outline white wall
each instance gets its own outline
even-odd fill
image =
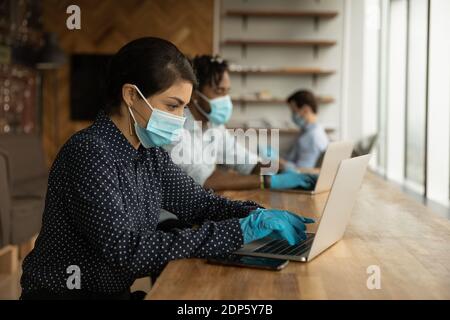
[[[346,14],[346,22],[344,42],[346,45],[344,49],[344,63],[343,94],[344,98],[342,129],[344,138],[356,141],[360,139],[377,133],[378,129],[378,107],[380,102],[379,93],[379,70],[380,66],[379,55],[380,28],[381,26],[379,0],[345,0]]]
[[[440,203],[448,206],[449,202],[449,163],[450,133],[449,129],[450,125],[450,33],[450,1],[446,0],[431,0],[430,30],[429,75],[428,122],[428,169],[427,194],[429,198]]]
[[[407,95],[408,103],[407,120],[406,143],[406,177],[408,186],[412,189],[422,194],[424,190],[425,163],[426,98],[427,74],[427,49],[428,37],[427,33],[428,25],[428,0],[415,0],[410,2],[409,34],[408,71],[408,88]]]
[[[387,177],[402,184],[404,179],[405,147],[405,110],[406,106],[405,95],[406,90],[407,26],[407,0],[396,0],[391,2],[391,11],[389,31],[390,40],[389,41],[388,64],[388,90],[387,113],[387,131],[389,138],[387,141],[387,151],[388,155],[387,168]]]
[[[362,124],[363,87],[364,51],[364,44],[363,40],[364,32],[364,1],[358,0],[347,0],[344,2],[345,12],[345,24],[343,32],[344,34],[343,61],[342,84],[341,88],[343,97],[342,102],[341,121],[342,139],[356,140],[361,136]]]
[[[361,131],[355,133],[355,138],[364,137],[371,135],[376,134],[378,130],[377,121],[379,101],[379,69],[380,65],[379,56],[379,51],[380,31],[381,25],[379,0],[365,0],[360,2],[364,4],[364,18],[362,31],[364,29],[363,40],[362,95],[363,95],[361,109]]]

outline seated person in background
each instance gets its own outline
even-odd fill
[[[288,154],[287,159],[285,159],[289,162],[284,165],[289,168],[297,167],[302,168],[314,168],[322,154],[325,152],[329,142],[328,138],[324,129],[317,121],[317,102],[312,92],[304,90],[296,92],[287,98],[287,102],[291,109],[293,122],[302,130],[296,142]]]
[[[231,84],[227,61],[207,55],[194,57],[193,66],[198,82],[198,87],[194,92],[190,103],[185,111],[186,121],[184,128],[188,131],[190,138],[195,137],[194,143],[184,137],[181,141],[181,145],[170,146],[166,149],[172,157],[172,160],[197,182],[208,189],[218,190],[231,190],[254,189],[262,187],[274,189],[285,189],[296,188],[313,189],[316,181],[307,175],[291,172],[260,177],[261,162],[257,155],[251,152],[239,143],[226,129],[225,125],[232,115],[233,105],[229,95]],[[198,142],[210,140],[204,132],[209,129],[214,129],[220,131],[219,143],[209,144],[208,147],[215,149],[210,159],[206,159],[203,150],[205,146]],[[244,164],[240,163],[222,165],[227,169],[233,169],[233,171],[217,169],[220,159],[226,159],[230,152],[240,155],[245,154],[248,161]],[[174,158],[175,148],[181,149],[182,153],[187,152],[193,156],[203,155],[202,161],[186,163],[181,162]],[[197,124],[200,123],[201,129]]]

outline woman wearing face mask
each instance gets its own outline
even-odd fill
[[[61,149],[51,169],[42,227],[34,249],[23,261],[22,299],[131,299],[130,286],[138,278],[158,274],[167,262],[176,259],[194,257],[203,258],[231,253],[246,243],[266,236],[285,239],[291,243],[297,243],[305,238],[305,224],[313,221],[284,211],[262,209],[252,202],[231,201],[208,192],[198,185],[170,160],[169,155],[160,146],[172,143],[176,140],[185,121],[183,111],[191,97],[195,76],[186,57],[170,42],[156,38],[142,38],[125,45],[111,60],[108,79],[107,103],[104,111],[100,112],[93,125],[73,135]],[[156,229],[161,207],[174,212],[181,221],[199,225],[194,229],[175,230],[167,233]]]
[[[315,176],[298,173],[293,171],[269,176],[260,176],[261,162],[257,156],[238,143],[236,139],[226,130],[225,125],[232,115],[233,107],[230,95],[231,84],[227,61],[207,55],[194,57],[193,65],[198,81],[198,88],[193,94],[192,102],[186,112],[186,122],[185,127],[189,132],[189,138],[181,140],[179,144],[168,148],[168,151],[183,150],[182,154],[203,155],[201,161],[182,161],[173,157],[179,152],[170,152],[173,161],[197,182],[206,188],[216,190],[231,190],[263,188],[280,189],[300,188],[309,190],[314,188],[316,180]],[[208,151],[213,150],[215,152],[205,152],[205,144],[209,143],[210,136],[206,133],[212,129],[216,131],[215,137],[221,137],[218,142],[208,145]],[[246,163],[223,163],[223,159],[227,159],[232,154],[239,156],[243,159],[247,159]],[[216,166],[222,163],[226,170]],[[201,127],[196,126],[196,122],[201,122]]]
[[[288,97],[287,102],[291,109],[293,122],[302,130],[295,144],[289,153],[286,160],[290,163],[286,166],[291,166],[289,165],[305,168],[311,168],[315,167],[322,154],[325,152],[329,142],[325,131],[321,125],[317,122],[317,103],[313,93],[305,90],[300,90]]]

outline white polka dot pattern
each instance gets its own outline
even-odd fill
[[[50,175],[42,228],[34,250],[24,259],[21,283],[24,293],[42,289],[58,292],[65,290],[67,277],[66,268],[74,264],[81,268],[81,288],[93,292],[116,293],[128,289],[136,278],[159,273],[168,261],[183,258],[198,257],[202,258],[230,253],[240,247],[243,241],[238,218],[245,216],[258,205],[253,202],[231,201],[204,190],[171,161],[169,156],[162,148],[134,149],[108,117],[102,111],[92,126],[76,134],[64,145],[53,164]],[[182,221],[199,224],[198,228],[166,233],[156,230],[159,214],[161,208],[171,211]]]

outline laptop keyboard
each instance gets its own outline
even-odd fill
[[[273,240],[253,252],[260,253],[265,253],[281,255],[296,256],[302,255],[306,251],[309,249],[315,234],[307,233],[307,239],[296,245],[291,246],[286,240]]]

